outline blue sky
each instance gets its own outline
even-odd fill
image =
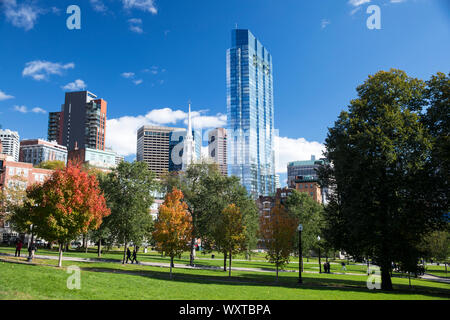
[[[191,99],[195,123],[203,128],[224,125],[226,120],[226,51],[231,41],[230,31],[235,27],[250,29],[272,54],[274,64],[275,125],[279,130],[278,172],[284,172],[287,161],[308,159],[311,153],[319,155],[329,127],[333,125],[339,113],[355,95],[355,88],[370,74],[393,67],[405,70],[409,75],[426,79],[438,71],[449,72],[450,53],[450,6],[447,0],[324,0],[311,1],[291,0],[182,0],[29,0],[0,0],[0,125],[18,131],[22,138],[46,137],[48,111],[57,111],[64,100],[64,91],[85,88],[108,101],[107,144],[132,160],[135,152],[135,129],[144,123],[177,126],[185,126],[187,101]],[[66,26],[66,8],[73,3],[81,7],[81,30],[68,30]],[[381,9],[381,30],[369,30],[366,25],[368,5],[378,5]]]

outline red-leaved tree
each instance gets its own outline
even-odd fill
[[[96,176],[89,173],[82,169],[80,164],[69,162],[68,166],[62,170],[57,170],[41,185],[36,184],[31,186],[27,189],[27,199],[22,209],[22,214],[25,213],[29,216],[29,220],[33,225],[33,231],[40,237],[48,241],[57,241],[59,245],[59,257],[58,266],[62,267],[62,252],[63,244],[67,243],[74,239],[81,234],[85,234],[90,230],[96,230],[100,225],[104,217],[109,215],[110,211],[107,207],[105,199],[99,187]]]

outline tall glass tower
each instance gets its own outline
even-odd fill
[[[260,195],[269,195],[275,193],[274,119],[273,83],[272,58],[270,54],[254,36],[249,30],[235,29],[232,33],[232,46],[227,52],[227,92],[228,174],[238,176],[251,195],[256,198]]]

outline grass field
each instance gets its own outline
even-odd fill
[[[300,288],[297,283],[298,273],[281,273],[279,283],[275,283],[274,273],[234,271],[231,278],[225,272],[218,270],[204,270],[174,269],[174,280],[169,280],[169,268],[153,267],[138,265],[126,265],[102,262],[89,263],[68,261],[63,261],[63,268],[55,268],[56,260],[34,259],[38,265],[23,264],[24,258],[0,257],[0,299],[164,299],[249,300],[272,299],[292,300],[299,299],[329,299],[334,300],[349,299],[353,300],[366,299],[450,299],[450,285],[417,279],[412,279],[412,290],[408,285],[408,279],[393,277],[395,291],[391,293],[367,290],[366,285],[366,276],[326,274],[303,274],[304,283]],[[81,290],[69,290],[66,285],[69,275],[64,267],[75,264],[81,268]],[[149,253],[141,259],[162,259],[156,253]],[[91,255],[95,257],[94,253],[73,252],[66,255],[75,254],[82,256]],[[117,259],[120,253],[111,253]],[[1,248],[2,253],[10,249]],[[253,261],[250,265],[262,263]],[[38,254],[44,254],[43,249]]]
[[[265,255],[261,253],[257,253],[252,257],[250,261],[246,260],[244,255],[238,255],[232,258],[232,267],[275,269],[274,265],[266,262]],[[211,254],[206,255],[198,254],[195,263],[198,266],[208,266],[223,267],[223,254],[215,252],[215,258],[211,260]],[[151,262],[170,263],[170,258],[161,255],[156,252],[152,251],[145,254],[141,252],[138,255],[138,261],[147,262]],[[91,248],[88,253],[76,251],[65,252],[63,257],[98,258],[95,248]],[[319,271],[318,258],[308,259],[304,258],[304,271]],[[123,254],[123,250],[116,249],[102,255],[102,259],[109,259],[118,261],[122,261]],[[368,268],[364,265],[354,264],[346,265],[347,273],[353,273],[366,274]],[[182,254],[181,259],[175,258],[174,261],[175,264],[189,264],[189,253]],[[57,256],[58,252],[55,250],[41,249],[35,254],[42,255],[48,255]],[[285,269],[298,271],[298,258],[293,258],[291,262]],[[0,253],[5,253],[14,254],[16,248],[8,247],[0,247]],[[331,268],[331,272],[341,272],[341,265],[332,261]],[[322,259],[322,266],[326,259]],[[28,254],[25,250],[22,254]]]

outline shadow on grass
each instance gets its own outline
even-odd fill
[[[297,289],[325,290],[375,294],[382,293],[391,295],[402,294],[412,295],[419,294],[439,298],[450,298],[450,290],[420,286],[416,286],[410,290],[407,285],[394,285],[396,291],[367,290],[365,280],[337,279],[311,277],[307,275],[303,276],[303,284],[299,285],[296,277],[281,277],[278,283],[273,275],[246,273],[241,272],[239,276],[228,277],[224,271],[222,275],[197,275],[177,272],[174,268],[173,279],[169,280],[169,272],[140,269],[129,270],[108,268],[104,267],[81,267],[83,271],[121,274],[125,274],[135,276],[140,276],[154,279],[186,283],[205,284],[212,284],[236,286],[266,286]]]

